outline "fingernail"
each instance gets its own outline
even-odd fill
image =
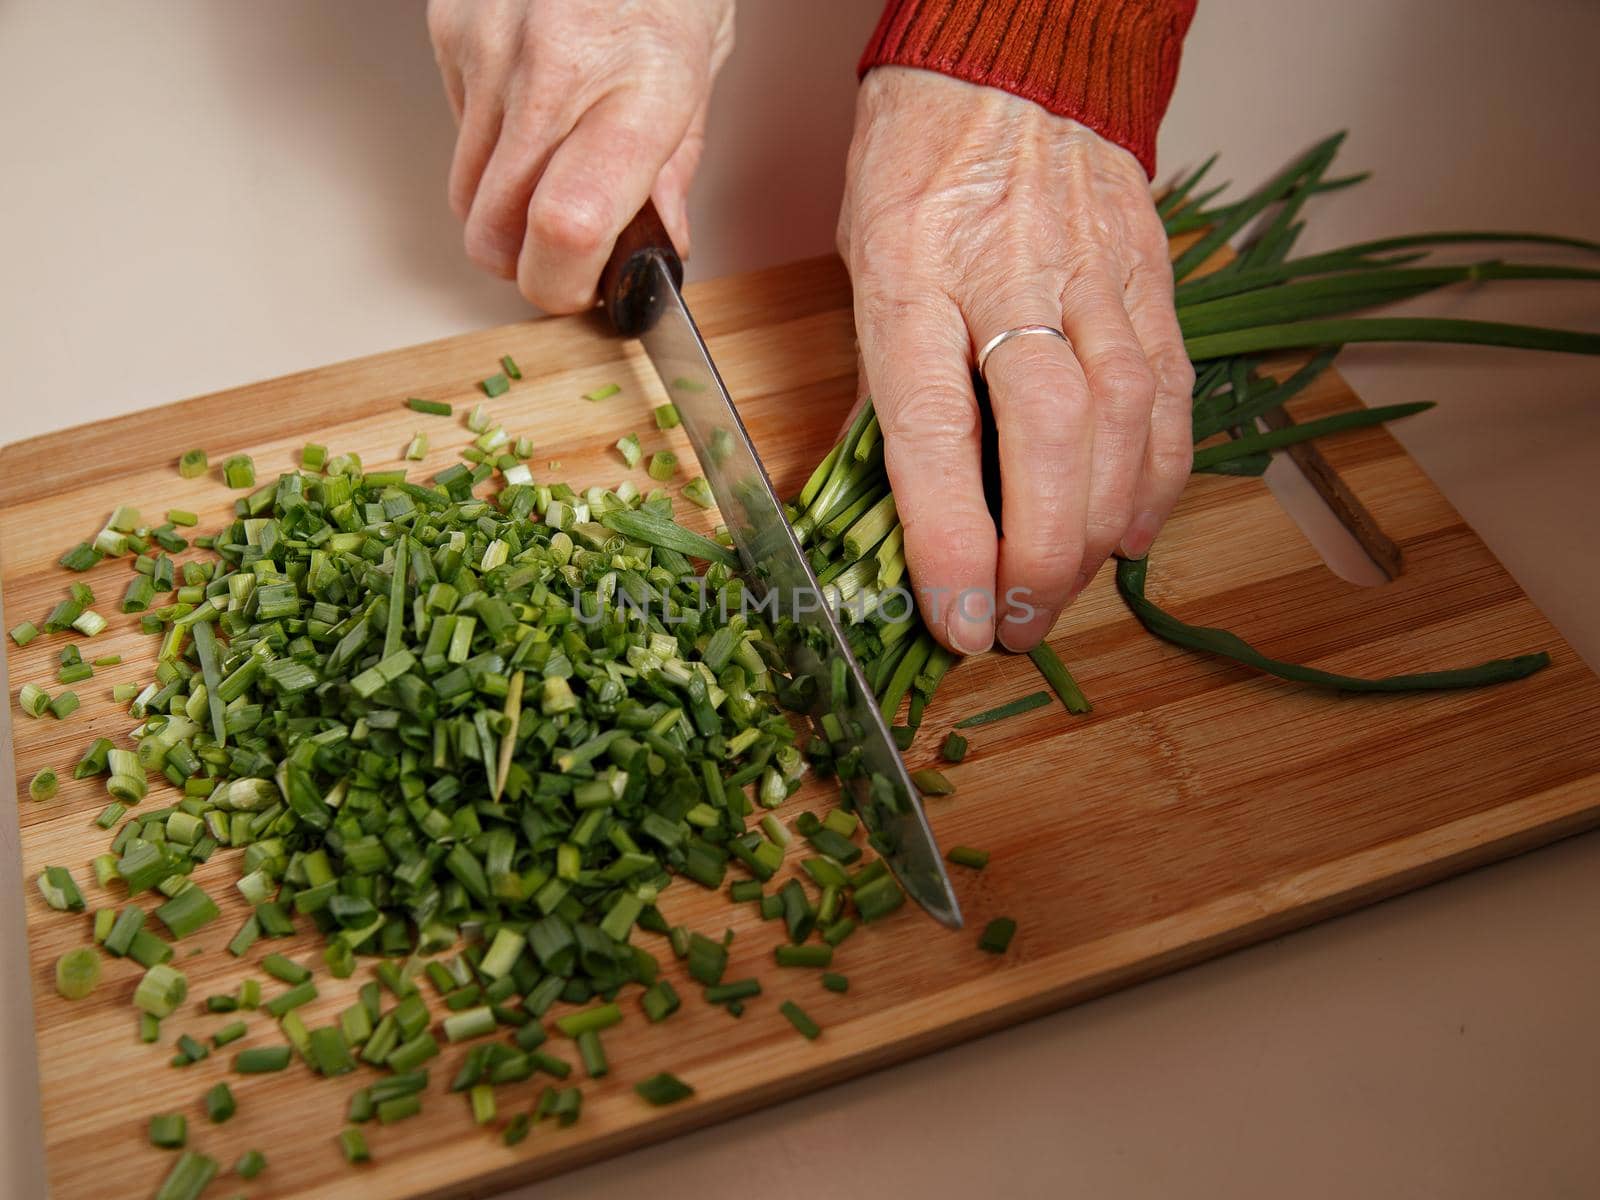
[[[1017,653],[1023,652],[1030,649],[1042,638],[1043,631],[1038,620],[1012,622],[1008,619],[1002,622],[998,632],[998,640],[1005,649]]]
[[[986,652],[992,647],[994,639],[994,631],[992,622],[954,614],[947,623],[947,636],[951,645],[958,653],[969,656]]]
[[[1143,558],[1149,551],[1159,527],[1155,514],[1145,513],[1135,519],[1124,536],[1117,552],[1121,557],[1133,559]]]

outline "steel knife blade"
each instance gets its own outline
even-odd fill
[[[851,780],[852,792],[882,855],[908,895],[937,920],[953,929],[963,926],[960,908],[915,787],[867,681],[797,541],[755,449],[681,294],[682,267],[652,205],[648,202],[621,237],[601,281],[601,297],[618,332],[638,338],[676,408],[751,582],[763,590],[764,612],[794,619],[804,632],[787,649],[793,671],[817,680],[815,722],[826,708],[839,718],[852,745],[860,746],[863,771]],[[836,662],[843,663],[845,704],[833,706],[829,695]]]

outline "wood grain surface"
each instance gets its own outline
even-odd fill
[[[665,971],[686,998],[681,1013],[659,1026],[635,1016],[606,1035],[612,1075],[584,1082],[584,1118],[569,1130],[540,1125],[515,1149],[471,1124],[464,1098],[444,1092],[464,1048],[436,1058],[424,1116],[390,1127],[366,1126],[374,1162],[347,1168],[335,1143],[349,1096],[370,1073],[324,1082],[298,1063],[277,1076],[232,1076],[232,1051],[283,1041],[265,1014],[248,1014],[245,1039],[187,1069],[166,1065],[178,1033],[206,1036],[234,1018],[201,1011],[205,995],[234,988],[270,950],[309,960],[321,949],[315,934],[257,944],[242,962],[223,949],[244,915],[231,851],[218,852],[195,876],[224,906],[223,919],[179,944],[176,965],[190,976],[190,999],[153,1047],[138,1043],[130,997],[140,969],[113,959],[91,998],[70,1004],[52,986],[55,957],[90,938],[91,916],[51,912],[30,883],[46,865],[70,866],[92,909],[123,902],[95,886],[88,862],[110,839],[91,822],[107,800],[99,780],[72,782],[70,768],[95,735],[124,739],[134,722],[109,699],[112,683],[147,678],[157,649],[118,608],[129,566],[105,562],[87,575],[112,626],[92,646],[125,659],[76,687],[84,706],[66,722],[22,717],[13,696],[29,680],[52,692],[61,634],[7,652],[30,947],[50,1181],[56,1197],[152,1193],[172,1158],[146,1144],[146,1119],[161,1110],[188,1114],[191,1145],[230,1165],[247,1147],[263,1148],[270,1165],[253,1183],[223,1178],[215,1193],[307,1197],[485,1195],[949,1044],[1595,825],[1600,812],[1600,685],[1389,435],[1366,429],[1324,443],[1325,460],[1404,553],[1405,572],[1379,588],[1360,589],[1333,576],[1258,479],[1198,476],[1153,551],[1150,595],[1186,620],[1231,627],[1271,654],[1350,673],[1412,670],[1546,648],[1554,665],[1515,685],[1429,696],[1343,696],[1301,689],[1154,641],[1127,613],[1103,571],[1050,637],[1096,706],[1086,718],[1053,705],[974,732],[967,761],[947,770],[959,792],[928,807],[939,840],[991,851],[988,871],[953,870],[969,929],[947,932],[910,907],[844,943],[835,964],[852,982],[847,996],[823,991],[814,972],[772,967],[779,931],[742,906],[680,881],[661,900],[668,919],[711,933],[735,929],[728,977],[760,975],[766,990],[739,1020],[706,1005],[662,946]],[[63,549],[97,531],[115,504],[193,509],[214,529],[234,499],[215,477],[181,480],[174,460],[189,445],[254,455],[260,479],[291,468],[306,440],[392,467],[414,430],[432,435],[425,476],[456,460],[475,383],[513,353],[526,378],[488,406],[511,432],[533,435],[537,477],[610,485],[629,475],[610,445],[629,430],[693,463],[682,431],[655,432],[649,408],[663,398],[646,362],[596,316],[521,323],[284,378],[33,440],[0,451],[0,572],[7,623],[42,618],[74,578],[53,565]],[[793,492],[831,441],[856,393],[849,285],[837,261],[823,259],[691,287],[690,303],[780,491]],[[931,707],[909,765],[928,766],[954,720],[1041,686],[1027,659],[992,654],[956,667]],[[693,1083],[696,1098],[665,1110],[647,1108],[631,1084],[662,1069]],[[1300,421],[1359,403],[1332,373],[1289,406]],[[313,1028],[349,1004],[367,969],[343,983],[318,972],[319,999],[302,1011]],[[1004,957],[977,951],[977,932],[996,915],[1017,917],[1020,932]],[[222,1127],[206,1122],[199,1099],[220,1078],[234,1087],[239,1113]],[[26,800],[26,781],[46,765],[66,775],[60,796],[44,805]],[[777,1010],[793,997],[825,1028],[814,1044],[800,1039]],[[419,416],[401,406],[407,394],[455,400],[456,418]],[[502,1119],[529,1106],[539,1080],[498,1088]],[[782,813],[830,806],[830,789],[808,783]],[[610,381],[623,391],[600,404],[579,397]],[[712,517],[679,504],[704,529]]]

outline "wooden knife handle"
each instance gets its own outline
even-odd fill
[[[658,257],[664,260],[675,282],[681,285],[683,274],[682,263],[652,201],[648,200],[619,236],[600,278],[599,292],[601,300],[615,328],[624,336],[635,336],[653,324],[656,313],[649,268],[652,259]]]

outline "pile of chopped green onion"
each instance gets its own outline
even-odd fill
[[[96,950],[78,950],[58,971],[63,996],[89,990],[102,952],[145,968],[133,997],[142,1038],[154,1042],[188,999],[173,945],[218,920],[221,907],[189,874],[216,853],[237,851],[238,889],[253,911],[228,944],[235,956],[312,923],[325,935],[322,969],[342,979],[367,959],[395,1002],[385,1007],[377,981],[331,1027],[309,1028],[299,1011],[319,993],[312,969],[276,953],[258,965],[285,987],[263,999],[258,980],[204,1002],[207,1012],[257,1010],[278,1024],[283,1044],[249,1046],[230,1060],[240,1075],[285,1070],[297,1059],[329,1078],[369,1066],[387,1073],[355,1092],[350,1120],[392,1123],[420,1111],[429,1062],[445,1040],[474,1047],[455,1083],[480,1124],[496,1119],[495,1086],[543,1074],[561,1084],[574,1065],[546,1047],[543,1019],[556,1004],[591,1005],[555,1019],[590,1079],[609,1073],[603,1031],[623,1017],[617,999],[634,984],[647,1020],[668,1020],[682,1002],[638,928],[682,960],[707,1001],[736,1015],[762,991],[754,980],[726,980],[727,944],[666,922],[656,901],[677,878],[718,891],[731,871],[789,940],[775,959],[782,967],[823,967],[858,925],[898,910],[905,898],[882,862],[865,861],[848,811],[798,822],[813,852],[800,875],[767,896],[793,835],[771,812],[799,787],[805,764],[792,721],[777,704],[782,658],[771,629],[744,611],[730,551],[677,523],[666,492],[535,483],[520,461],[481,449],[510,439],[479,406],[467,420],[483,460],[446,468],[424,483],[309,445],[295,470],[239,498],[228,526],[193,540],[203,554],[178,564],[131,507],[120,509],[80,562],[134,554],[136,582],[123,606],[160,640],[154,679],[128,693],[134,749],[98,738],[73,770],[74,779],[104,778],[110,802],[96,823],[116,833],[92,866],[98,884],[126,888],[127,904],[95,914]],[[533,1114],[511,1114],[502,1135],[515,1142],[539,1116],[567,1125],[579,1115],[580,1089],[552,1083]],[[182,1069],[245,1034],[237,1021],[203,1040],[181,1033],[171,1064]],[[47,902],[66,912],[86,908],[69,870],[52,866],[38,880]],[[657,1106],[690,1096],[692,1087],[665,1074],[638,1084],[640,1098]],[[82,583],[46,627],[70,625],[94,598]],[[225,1088],[204,1097],[213,1124],[227,1120],[237,1105]],[[152,775],[181,793],[173,804],[144,809]],[[447,1013],[437,1025],[417,983],[425,974]],[[340,1135],[351,1162],[369,1157],[359,1128]],[[487,499],[476,493],[498,470],[501,486]]]

